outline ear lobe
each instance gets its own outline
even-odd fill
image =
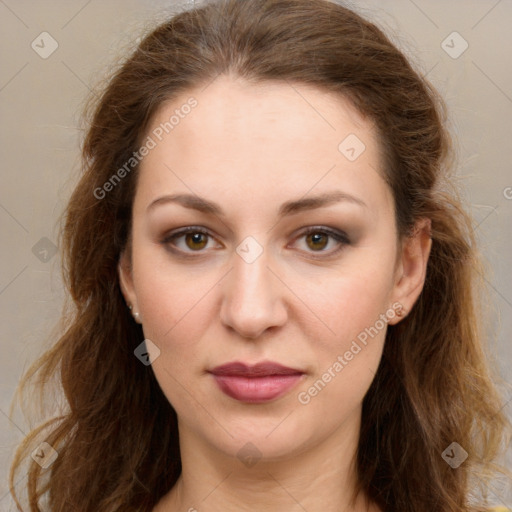
[[[396,282],[393,293],[393,299],[401,304],[405,311],[410,311],[417,300],[423,288],[425,282],[427,265],[432,245],[431,232],[431,220],[427,218],[419,220],[416,224],[414,231],[412,235],[404,239],[403,243],[398,267],[399,277]],[[390,324],[398,323],[401,318],[395,318],[394,321],[390,319]]]

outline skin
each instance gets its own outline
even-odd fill
[[[376,128],[345,99],[310,86],[282,83],[253,84],[223,74],[207,87],[195,89],[162,106],[152,122],[148,134],[193,95],[199,104],[143,159],[133,207],[133,240],[131,254],[122,253],[119,266],[120,283],[126,300],[139,313],[145,336],[161,350],[151,366],[163,391],[177,412],[183,471],[177,483],[155,508],[156,512],[194,511],[291,511],[326,512],[380,510],[360,496],[353,508],[348,504],[355,480],[353,459],[358,442],[362,401],[376,373],[383,350],[386,328],[381,329],[308,404],[299,403],[298,394],[307,390],[350,348],[352,341],[397,302],[408,312],[421,292],[431,245],[428,220],[419,220],[415,236],[398,245],[392,193],[379,173],[380,161]],[[262,405],[240,402],[223,394],[206,370],[234,360],[252,363],[268,359],[306,372],[301,382],[284,396]],[[336,190],[342,191],[363,201],[366,207],[347,200],[281,217],[276,216],[282,203]],[[225,216],[208,214],[168,202],[146,209],[157,197],[179,193],[197,195],[219,204]],[[358,158],[350,162],[337,147],[348,134],[355,134],[367,147]],[[351,243],[340,245],[331,237],[310,238],[302,232],[309,226],[345,231]],[[250,235],[264,248],[262,254],[249,264],[235,249]],[[182,236],[174,241],[176,253],[171,252],[172,242],[162,243],[165,236],[185,226],[199,226],[211,236]],[[249,467],[236,454],[250,441],[261,458]],[[389,323],[401,321],[397,315]]]

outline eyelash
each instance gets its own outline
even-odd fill
[[[312,226],[307,228],[295,238],[299,239],[314,233],[320,233],[333,239],[339,244],[338,248],[329,252],[322,250],[318,251],[312,251],[310,256],[314,259],[322,259],[333,256],[343,249],[345,245],[350,245],[351,243],[346,233],[319,226]],[[184,251],[175,247],[170,247],[175,240],[189,233],[202,234],[210,238],[214,238],[209,232],[200,227],[193,226],[189,226],[173,233],[167,234],[161,241],[161,243],[174,253],[177,253],[186,257],[193,257],[200,256],[203,250],[193,251]],[[316,256],[315,253],[324,253],[325,251],[328,255]],[[194,255],[195,252],[199,254]]]

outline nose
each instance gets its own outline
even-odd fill
[[[286,288],[278,278],[274,269],[269,268],[269,259],[265,250],[254,261],[246,260],[237,253],[233,252],[233,267],[223,281],[221,310],[220,315],[223,324],[237,332],[241,337],[254,339],[258,338],[268,329],[284,325],[288,315],[285,305],[285,296]]]

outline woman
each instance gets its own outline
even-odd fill
[[[489,499],[476,497],[497,467],[493,463],[511,432],[486,362],[474,287],[479,270],[469,218],[447,180],[450,142],[443,125],[443,102],[377,27],[341,5],[322,0],[225,0],[187,11],[156,28],[112,77],[92,115],[84,147],[84,173],[70,200],[62,233],[66,282],[75,307],[57,344],[29,372],[27,379],[38,371],[41,385],[59,370],[68,406],[59,416],[31,434],[17,454],[11,473],[11,486],[20,464],[32,454],[27,491],[31,511],[43,496],[52,511],[272,511],[276,510],[406,512],[489,510]]]

